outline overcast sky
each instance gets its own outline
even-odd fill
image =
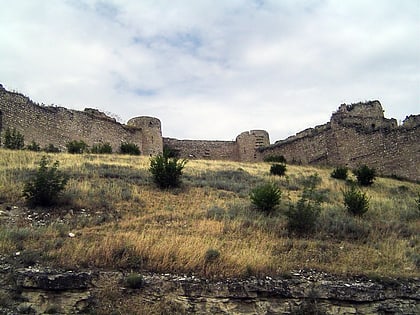
[[[327,122],[340,104],[377,99],[381,101],[386,117],[402,120],[408,115],[420,113],[420,0],[289,0],[101,0],[0,0],[0,82],[7,89],[20,91],[38,103],[54,104],[74,109],[95,108],[118,115],[124,123],[131,117],[146,115],[160,118],[164,136],[182,139],[207,139],[232,140],[242,131],[265,128],[270,134],[271,143],[307,128]]]

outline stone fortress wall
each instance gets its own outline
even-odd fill
[[[416,181],[420,181],[420,115],[412,115],[406,118],[400,127],[395,119],[388,119],[384,117],[382,106],[378,100],[348,105],[344,104],[332,115],[330,122],[323,125],[308,129],[286,139],[259,150],[260,159],[272,155],[283,155],[288,161],[296,163],[341,166],[352,168],[365,164],[375,168],[381,175],[402,177]]]
[[[163,148],[160,121],[151,117],[139,117],[131,119],[127,125],[120,124],[114,119],[97,110],[88,108],[83,111],[70,110],[62,107],[46,106],[41,106],[33,102],[27,97],[17,93],[7,91],[0,84],[0,131],[10,128],[15,128],[25,137],[25,145],[35,141],[42,147],[52,144],[65,151],[67,143],[74,140],[82,140],[89,145],[109,142],[114,150],[118,152],[121,142],[130,142],[135,143],[143,154],[152,155],[161,152]]]
[[[90,146],[96,143],[110,143],[114,151],[118,151],[121,142],[131,142],[138,145],[143,155],[152,155],[162,152],[164,144],[179,151],[181,157],[186,158],[231,160],[244,162],[261,161],[266,157],[272,155],[282,155],[291,163],[311,164],[356,167],[363,163],[376,168],[381,175],[402,177],[420,182],[420,115],[410,115],[400,127],[396,120],[385,118],[381,104],[376,101],[348,105],[344,104],[332,115],[330,122],[323,125],[307,129],[293,136],[270,145],[268,132],[261,130],[254,130],[242,133],[233,141],[180,140],[171,138],[163,138],[159,119],[151,117],[137,117],[129,120],[126,125],[118,123],[112,118],[94,109],[86,109],[82,111],[70,110],[62,107],[42,106],[36,104],[24,95],[5,90],[0,83],[0,133],[7,128],[15,128],[24,135],[26,145],[36,140],[42,147],[51,143],[65,150],[65,144],[73,140],[83,140]]]

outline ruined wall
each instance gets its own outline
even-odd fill
[[[62,107],[40,106],[31,101],[29,98],[20,94],[7,91],[0,85],[0,108],[1,116],[0,131],[10,128],[14,128],[25,136],[25,144],[30,144],[33,140],[43,147],[52,144],[59,147],[65,151],[65,144],[73,140],[83,140],[89,145],[108,142],[110,143],[114,151],[118,151],[122,141],[136,143],[139,147],[141,152],[147,154],[157,152],[161,152],[162,145],[161,141],[160,124],[159,120],[147,117],[147,122],[153,122],[153,126],[138,124],[133,124],[130,126],[123,125],[95,109],[85,109],[85,111],[70,110]],[[135,118],[140,121],[144,118]]]
[[[397,176],[413,180],[420,181],[420,171],[418,166],[420,162],[420,115],[412,115],[405,120],[403,126],[398,126],[396,120],[384,118],[381,104],[377,101],[347,105],[341,105],[337,112],[333,114],[329,123],[313,128],[304,131],[268,147],[259,150],[259,154],[263,157],[271,155],[284,155],[287,161],[306,164],[318,164],[347,166],[351,168],[366,164],[377,169],[380,174],[388,176]]]
[[[163,138],[164,145],[176,150],[179,151],[180,157],[187,158],[207,159],[228,160],[246,162],[258,161],[259,157],[257,153],[256,149],[269,145],[269,136],[267,132],[263,130],[252,130],[240,134],[235,141],[216,141],[194,140],[181,140],[169,138]]]
[[[164,138],[163,141],[164,145],[179,151],[180,157],[185,158],[209,159],[228,160],[232,160],[237,161],[238,159],[236,142],[232,141],[214,141],[192,140],[181,140],[170,138]]]

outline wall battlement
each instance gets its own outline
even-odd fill
[[[272,155],[283,155],[288,161],[297,163],[355,167],[364,164],[374,167],[383,175],[402,177],[420,182],[420,115],[409,115],[400,127],[395,119],[385,118],[383,108],[378,100],[347,105],[343,103],[332,115],[330,121],[325,124],[307,129],[270,146],[269,134],[263,130],[253,130],[241,133],[234,141],[181,140],[162,137],[160,119],[143,116],[130,119],[125,126],[114,119],[95,109],[88,108],[83,111],[70,110],[63,107],[43,106],[36,104],[23,94],[7,91],[0,83],[0,133],[7,128],[14,128],[25,136],[26,145],[34,140],[43,147],[52,144],[64,150],[67,143],[73,140],[83,140],[90,146],[97,143],[110,143],[114,151],[118,152],[121,142],[131,142],[138,145],[143,155],[153,155],[162,152],[164,145],[179,151],[181,157],[187,158],[231,160],[244,162],[261,161],[266,157]]]

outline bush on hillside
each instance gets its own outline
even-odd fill
[[[277,164],[272,164],[270,170],[270,174],[280,176],[284,176],[286,172],[287,166],[286,168],[286,164],[282,163],[281,164],[275,163]]]
[[[54,145],[50,143],[51,144],[47,144],[49,145],[43,148],[44,153],[45,152],[50,153],[59,153],[60,151],[60,149],[59,148],[54,146]]]
[[[41,149],[39,145],[39,144],[34,141],[33,140],[31,144],[27,146],[27,150],[32,151],[38,152],[42,150]]]
[[[97,143],[99,144],[94,144],[91,149],[90,152],[94,154],[112,154],[112,145],[111,147],[110,143]]]
[[[271,155],[264,158],[264,162],[283,163],[287,163],[286,158],[282,155]]]
[[[20,150],[24,148],[24,136],[18,131],[14,128],[13,129],[7,128],[5,132],[4,139],[4,147],[8,149],[16,150]]]
[[[358,183],[362,186],[371,186],[373,183],[375,179],[376,175],[376,170],[373,168],[371,168],[366,165],[362,165],[353,171],[353,172],[357,179]]]
[[[141,153],[139,148],[136,144],[128,142],[122,142],[120,146],[120,152],[121,154],[136,155],[140,155]]]
[[[319,202],[307,199],[305,197],[301,197],[296,204],[290,204],[288,209],[285,214],[288,220],[287,225],[289,232],[299,235],[305,235],[313,233],[315,229],[320,212],[321,208]]]
[[[333,178],[343,180],[347,180],[348,174],[348,168],[346,167],[336,167],[332,172],[330,176]]]
[[[151,172],[153,177],[153,181],[162,189],[169,188],[174,188],[179,187],[181,183],[181,179],[182,171],[186,164],[188,160],[180,160],[175,157],[170,158],[167,152],[163,152],[163,153],[151,158],[149,171]]]
[[[266,213],[272,213],[279,204],[281,197],[281,192],[279,188],[275,184],[271,183],[268,183],[258,186],[251,191],[250,198],[253,205],[259,210]]]
[[[66,146],[68,153],[73,154],[80,154],[88,152],[88,145],[82,140],[76,141],[78,140],[74,140],[66,144]]]
[[[348,212],[353,215],[358,215],[360,216],[367,212],[369,208],[369,198],[366,196],[367,195],[358,189],[357,189],[355,185],[351,185],[351,187],[347,190],[342,192],[344,199],[344,204]]]
[[[32,179],[25,183],[23,194],[31,206],[50,206],[56,203],[59,194],[64,190],[68,180],[68,176],[60,171],[58,169],[59,163],[58,161],[54,162],[52,166],[49,166],[50,161],[44,155],[39,163],[38,171]]]

